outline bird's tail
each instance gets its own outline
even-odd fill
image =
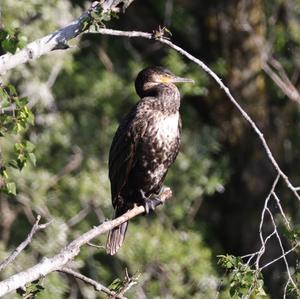
[[[122,245],[123,244],[128,225],[128,222],[125,222],[120,225],[114,228],[110,231],[109,232],[107,241],[106,246],[106,252],[111,255],[112,255],[116,254],[119,249]],[[116,213],[115,218],[119,216],[124,213],[119,213],[119,211],[116,211]]]

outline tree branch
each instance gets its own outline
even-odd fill
[[[149,39],[154,39],[159,42],[168,46],[187,58],[195,63],[199,66],[214,79],[221,89],[223,89],[225,93],[234,106],[237,108],[243,117],[250,125],[260,140],[265,151],[270,161],[277,172],[283,179],[288,187],[293,193],[300,202],[300,196],[297,192],[297,188],[293,186],[288,177],[282,170],[275,159],[265,138],[263,134],[257,126],[254,121],[241,106],[233,96],[228,88],[222,81],[215,72],[214,72],[203,62],[199,59],[195,57],[180,47],[176,45],[166,38],[162,36],[157,38],[155,33],[150,33],[135,31],[124,31],[102,28],[96,31],[91,33],[98,33],[106,35],[121,36],[132,38],[139,37]]]
[[[25,240],[8,256],[5,260],[0,263],[0,272],[13,261],[14,261],[17,256],[26,248],[29,243],[31,243],[33,237],[36,232],[40,230],[45,229],[51,222],[51,221],[47,223],[43,224],[40,225],[39,222],[42,216],[38,215],[36,221],[33,226],[30,232]]]
[[[75,20],[66,26],[48,35],[30,43],[24,48],[13,54],[8,53],[0,57],[0,74],[4,74],[9,70],[19,65],[36,59],[45,54],[57,49],[67,49],[68,47],[67,42],[80,34],[89,28],[93,21],[92,13],[107,15],[111,12],[119,12],[119,8],[120,4],[123,4],[123,10],[128,7],[133,0],[105,0],[103,1],[97,1],[93,2],[89,10],[85,12],[76,20]]]
[[[38,279],[54,271],[58,271],[69,261],[79,254],[81,247],[86,244],[94,238],[109,231],[134,217],[145,212],[145,208],[142,206],[136,206],[118,218],[105,222],[83,234],[70,243],[56,255],[50,258],[43,258],[41,262],[26,270],[16,274],[1,282],[0,283],[0,297],[23,286],[28,283]],[[172,192],[170,188],[165,188],[160,197],[161,202],[156,205],[158,205],[163,203],[172,197]]]
[[[99,292],[102,292],[106,294],[111,298],[122,299],[127,299],[122,295],[115,294],[114,292],[113,292],[108,288],[96,281],[82,274],[71,269],[66,267],[61,267],[63,268],[56,270],[59,272],[65,273],[73,276],[78,279],[79,279],[88,284],[94,287],[95,290]]]

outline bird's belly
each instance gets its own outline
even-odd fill
[[[149,190],[154,189],[161,184],[170,166],[174,161],[177,155],[180,141],[179,123],[179,113],[170,116],[158,117],[154,119],[151,128],[147,133],[143,139],[142,149],[139,163],[144,183],[149,182],[148,188]]]

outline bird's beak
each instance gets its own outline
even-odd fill
[[[170,83],[195,83],[195,81],[193,79],[181,77],[173,77],[170,79]]]

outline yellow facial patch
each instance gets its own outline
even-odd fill
[[[171,77],[166,75],[162,75],[162,77],[161,75],[159,79],[161,83],[169,83],[171,81]]]

